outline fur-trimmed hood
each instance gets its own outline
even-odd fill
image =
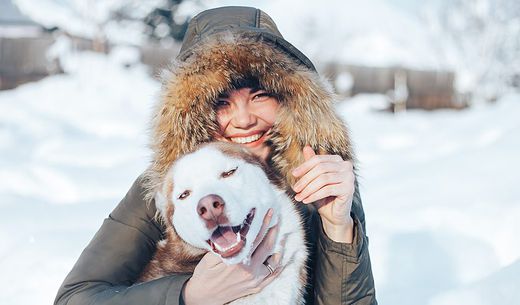
[[[329,84],[317,74],[312,64],[301,52],[285,41],[270,18],[264,12],[251,8],[232,8],[228,7],[207,11],[196,17],[191,22],[180,55],[164,76],[161,98],[154,112],[151,127],[152,162],[146,174],[147,181],[148,199],[152,198],[154,192],[160,184],[171,164],[180,156],[192,151],[201,143],[212,141],[217,128],[214,104],[219,94],[233,88],[233,83],[244,78],[258,78],[260,87],[276,95],[279,99],[280,107],[270,140],[272,147],[269,161],[280,181],[281,186],[291,192],[289,186],[295,183],[291,170],[303,162],[302,148],[308,144],[320,153],[337,154],[350,161],[354,157],[346,127],[332,109],[335,97]],[[252,19],[250,24],[244,21],[246,17]]]

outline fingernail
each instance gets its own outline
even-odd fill
[[[292,173],[293,176],[296,176],[298,172],[298,168],[294,168],[296,169],[293,169],[291,173]]]
[[[272,216],[273,214],[273,210],[274,209],[270,208],[267,213],[269,215],[267,216]]]

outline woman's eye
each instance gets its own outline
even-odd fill
[[[181,194],[179,195],[178,199],[182,200],[188,197],[191,193],[191,191],[187,190],[185,191]]]
[[[267,98],[271,97],[271,94],[270,94],[266,92],[261,92],[263,93],[259,93],[255,95],[254,95],[253,99],[256,100],[263,100]]]
[[[233,169],[228,171],[223,172],[221,175],[222,178],[226,178],[234,174],[235,172],[238,168],[239,167],[237,167]]]
[[[218,109],[224,108],[228,106],[229,106],[229,102],[224,100],[218,100],[215,104],[215,108]]]

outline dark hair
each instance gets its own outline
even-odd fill
[[[244,76],[240,78],[235,79],[231,81],[230,88],[227,90],[239,90],[243,88],[250,88],[254,90],[252,91],[265,90],[262,85],[261,85],[259,80],[258,77],[249,75],[250,76]],[[279,101],[280,101],[280,96],[277,94],[273,92],[267,92],[269,95],[275,98]],[[219,97],[227,97],[228,91],[227,91],[219,93]]]
[[[260,82],[258,78],[259,77],[251,76],[245,76],[238,79],[234,79],[231,83],[231,88],[234,89],[238,90],[239,89],[245,88],[264,89],[260,86]]]

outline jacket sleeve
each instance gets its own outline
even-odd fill
[[[352,244],[341,243],[331,240],[324,232],[321,222],[321,218],[317,216],[318,222],[318,232],[315,261],[314,290],[314,304],[317,305],[348,305],[352,304],[359,305],[372,305],[377,304],[375,293],[375,289],[368,248],[368,238],[365,233],[365,218],[357,181],[355,183],[355,191],[351,211],[351,215],[354,221],[354,240]]]
[[[58,305],[103,304],[123,304],[127,305],[158,304],[165,305],[182,304],[180,294],[183,284],[190,275],[175,275],[140,284],[133,284],[155,252],[156,242],[161,239],[162,233],[161,226],[154,220],[155,208],[153,204],[147,205],[144,201],[143,196],[142,179],[138,178],[127,194],[115,209],[103,223],[101,227],[85,249],[59,289],[54,304]]]

